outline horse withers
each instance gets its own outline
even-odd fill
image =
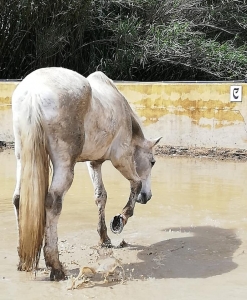
[[[65,277],[64,271],[60,262],[57,241],[57,225],[62,206],[64,196],[72,184],[74,173],[75,162],[87,162],[95,193],[95,200],[99,211],[98,232],[102,246],[111,246],[111,242],[107,234],[107,228],[105,222],[105,209],[107,194],[102,180],[101,165],[106,160],[110,160],[114,165],[130,183],[130,195],[127,203],[120,214],[114,217],[111,223],[111,228],[114,233],[121,232],[128,219],[133,213],[136,202],[145,204],[151,197],[150,177],[151,169],[155,162],[153,154],[153,148],[161,138],[152,141],[145,138],[137,117],[130,107],[127,101],[108,77],[101,72],[95,72],[86,78],[75,72],[67,69],[54,67],[39,69],[28,75],[18,86],[12,96],[13,124],[15,140],[15,153],[17,161],[17,180],[13,198],[19,231],[19,243],[18,252],[20,260],[18,269],[27,271],[36,269],[38,264],[42,245],[44,239],[44,254],[46,265],[51,269],[50,280],[59,280]],[[49,166],[51,160],[52,166],[52,179],[49,187]]]

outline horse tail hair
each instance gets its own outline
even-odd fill
[[[45,199],[47,194],[49,181],[49,158],[47,150],[47,140],[42,121],[42,111],[38,99],[39,95],[30,94],[23,102],[25,109],[25,115],[22,115],[20,122],[21,152],[21,185],[20,196],[19,219],[19,253],[21,270],[31,271],[37,268],[39,262],[40,254],[43,242],[45,225]]]

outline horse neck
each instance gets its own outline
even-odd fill
[[[147,144],[147,140],[145,138],[143,134],[143,136],[139,136],[135,135],[136,136],[132,136],[132,140],[131,143],[132,147],[134,147],[136,149],[141,148],[145,148]]]

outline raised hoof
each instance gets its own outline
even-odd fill
[[[53,281],[58,281],[63,280],[65,279],[65,275],[64,271],[60,269],[61,270],[56,269],[52,269],[50,275],[50,280]]]
[[[120,234],[122,231],[124,226],[123,221],[123,216],[119,214],[120,215],[115,216],[111,221],[110,223],[110,227],[111,231],[115,234]]]

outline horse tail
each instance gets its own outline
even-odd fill
[[[21,185],[20,196],[19,219],[19,248],[20,266],[22,270],[30,271],[37,268],[44,237],[45,219],[45,198],[47,194],[49,181],[49,158],[47,150],[47,141],[42,121],[42,111],[38,99],[41,96],[29,94],[23,102],[25,115],[22,115],[19,121],[20,127],[21,149]]]

